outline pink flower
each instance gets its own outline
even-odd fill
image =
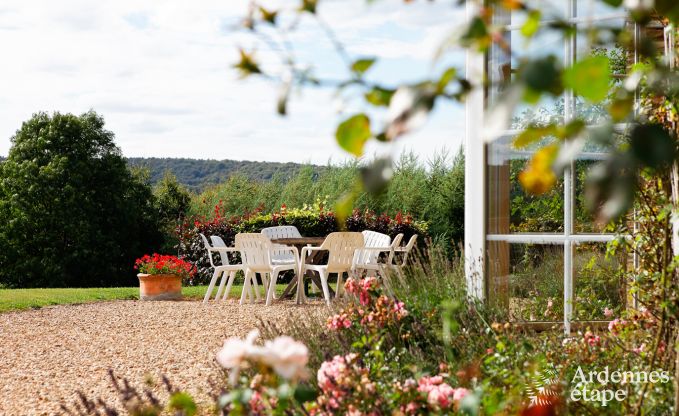
[[[405,412],[408,414],[416,414],[419,408],[419,405],[415,402],[411,402],[409,403],[408,403],[405,409]]]
[[[418,391],[423,392],[428,392],[432,390],[436,386],[443,382],[443,378],[440,376],[435,376],[431,377],[423,376],[418,382]]]
[[[353,324],[349,318],[346,314],[338,314],[328,318],[327,327],[328,329],[337,330],[344,328],[348,328]]]
[[[641,344],[641,345],[632,349],[633,352],[637,354],[641,354],[646,348],[646,344],[644,343]]]
[[[469,394],[469,390],[465,388],[456,388],[455,390],[454,388],[453,399],[455,402],[459,402],[461,400]]]
[[[606,307],[603,312],[605,317],[607,317],[609,318],[613,316],[613,310]]]
[[[587,331],[584,336],[584,339],[589,345],[593,347],[599,344],[600,342],[600,338],[598,335],[594,335],[591,331]]]
[[[360,304],[364,306],[365,306],[369,304],[370,298],[369,294],[365,291],[361,291],[359,295]]]
[[[609,323],[608,328],[612,335],[617,336],[627,323],[625,320],[619,319],[617,318],[615,319]]]
[[[335,355],[332,360],[323,362],[317,373],[317,380],[319,388],[327,392],[334,390],[338,380],[342,374],[347,370],[347,364],[345,358],[339,355]]]
[[[448,408],[452,403],[453,396],[455,392],[453,388],[445,383],[443,383],[432,387],[428,394],[427,399],[428,403],[439,406],[442,408]]]

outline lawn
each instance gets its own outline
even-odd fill
[[[119,288],[61,288],[47,289],[43,288],[29,289],[0,289],[0,313],[17,310],[21,310],[61,304],[75,304],[101,301],[125,299],[138,299],[139,293],[139,287],[123,287]],[[205,293],[207,286],[189,286],[182,289],[183,296],[191,298],[202,298]],[[241,286],[234,286],[231,291],[232,295],[240,296]],[[277,292],[281,292],[286,285],[277,285]]]

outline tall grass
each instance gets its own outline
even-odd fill
[[[372,210],[379,214],[384,213],[394,215],[399,212],[410,213],[414,218],[429,222],[429,232],[435,239],[445,241],[448,246],[459,243],[463,237],[464,203],[464,158],[461,151],[453,156],[446,152],[441,152],[435,158],[425,161],[410,153],[404,153],[395,164],[395,174],[386,190],[381,195],[360,194],[355,203],[355,208]],[[290,207],[300,207],[305,204],[313,204],[317,199],[326,200],[331,208],[359,179],[361,165],[357,162],[347,162],[340,165],[331,165],[318,174],[310,166],[301,169],[299,173],[291,178],[276,176],[270,181],[264,182],[252,181],[243,176],[233,176],[223,183],[212,187],[193,198],[190,214],[210,217],[216,204],[221,201],[225,215],[230,216],[241,215],[261,207],[267,212],[277,211],[283,203]]]

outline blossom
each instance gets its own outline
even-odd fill
[[[612,317],[613,313],[613,310],[606,307],[603,312],[605,317],[609,317],[608,318]]]
[[[455,402],[459,402],[461,400],[469,394],[469,390],[465,388],[456,388],[455,390],[454,388],[453,399]]]
[[[277,374],[286,379],[291,379],[301,377],[304,373],[308,359],[308,350],[306,346],[290,337],[286,336],[281,336],[271,341],[267,341],[262,352],[262,361],[273,368]]]
[[[344,328],[348,328],[352,325],[352,321],[346,313],[341,313],[343,314],[338,314],[331,317],[327,319],[327,329],[338,330]]]
[[[227,369],[231,370],[230,377],[230,382],[235,385],[240,369],[246,366],[248,358],[259,353],[259,347],[254,346],[254,341],[259,337],[259,331],[254,328],[247,336],[245,340],[236,337],[232,337],[226,340],[222,348],[216,355],[216,359],[221,366]]]
[[[646,348],[646,344],[644,343],[643,343],[637,347],[633,348],[632,351],[637,354],[641,354]]]
[[[586,343],[593,347],[599,344],[600,342],[600,338],[598,335],[594,335],[591,331],[587,331],[584,335],[584,339]]]
[[[619,319],[617,318],[615,319],[609,323],[608,328],[612,335],[617,336],[627,323],[625,320]]]
[[[427,399],[428,403],[439,406],[442,408],[448,408],[452,404],[453,398],[455,391],[451,386],[445,383],[443,383],[432,387],[428,394]]]

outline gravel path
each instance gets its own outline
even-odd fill
[[[0,415],[20,416],[58,414],[60,403],[72,404],[76,397],[75,391],[81,390],[91,397],[101,397],[112,403],[118,403],[107,373],[109,368],[136,385],[142,385],[148,376],[158,380],[164,373],[177,388],[189,390],[199,401],[207,402],[210,389],[208,378],[220,378],[220,372],[213,358],[227,336],[243,336],[257,325],[257,318],[281,322],[297,314],[304,315],[325,310],[318,303],[299,307],[292,302],[276,303],[268,308],[261,304],[239,306],[235,300],[204,305],[197,301],[165,302],[117,301],[78,305],[49,307],[37,310],[0,314]]]

